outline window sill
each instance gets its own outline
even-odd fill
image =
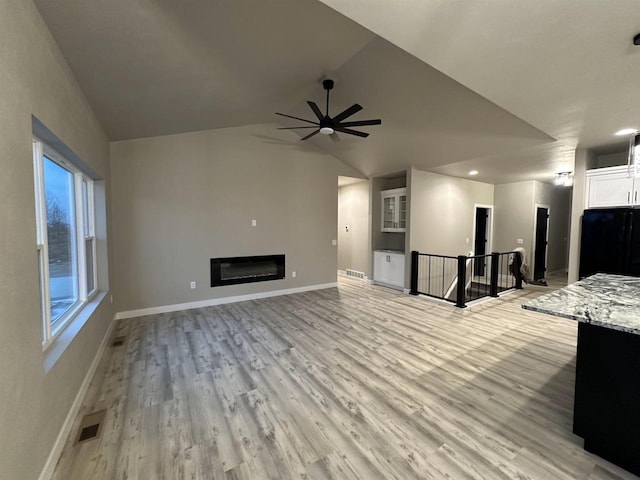
[[[98,291],[83,308],[81,308],[56,337],[46,348],[43,354],[43,365],[45,373],[48,373],[54,366],[78,333],[97,309],[108,293],[107,291]]]

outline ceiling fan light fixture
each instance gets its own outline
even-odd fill
[[[325,126],[320,128],[320,133],[325,135],[329,135],[335,133],[334,129],[330,127]]]
[[[621,136],[634,135],[639,132],[638,131],[638,130],[634,128],[627,128],[618,131],[614,134],[617,136]]]

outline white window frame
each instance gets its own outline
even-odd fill
[[[95,225],[94,180],[81,172],[79,168],[40,139],[33,137],[33,146],[35,199],[36,229],[36,247],[39,265],[40,301],[43,332],[42,339],[43,350],[49,347],[65,328],[97,293],[97,271]],[[78,299],[52,326],[51,315],[49,257],[47,231],[47,210],[45,192],[44,159],[46,157],[74,175],[75,224],[75,257],[74,268],[78,281]],[[88,291],[86,244],[91,239],[92,257],[93,290]],[[87,203],[88,207],[85,212],[83,182],[87,184]]]

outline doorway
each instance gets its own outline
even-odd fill
[[[492,210],[493,206],[485,205],[475,205],[473,253],[477,257],[491,253],[491,238]],[[474,261],[474,276],[485,276],[487,268],[487,261],[485,257],[484,261],[478,260]]]
[[[548,228],[550,213],[550,208],[546,205],[536,205],[535,223],[534,230],[534,257],[533,282],[539,282],[545,279],[547,258],[548,242]]]

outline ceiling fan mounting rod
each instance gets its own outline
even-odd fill
[[[330,90],[333,89],[334,85],[334,81],[330,79],[326,79],[322,81],[323,87],[327,92],[326,101],[326,114],[325,114],[328,118],[329,114],[329,100]]]

